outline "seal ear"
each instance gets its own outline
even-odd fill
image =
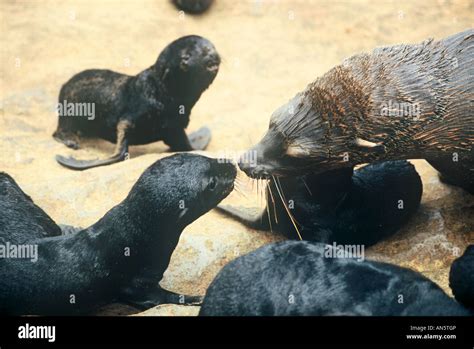
[[[384,153],[385,151],[385,147],[384,145],[380,143],[376,143],[365,140],[361,138],[357,137],[354,142],[354,143],[358,149],[364,152],[377,153]]]

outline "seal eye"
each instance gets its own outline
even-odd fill
[[[208,184],[208,189],[212,191],[213,190],[215,189],[217,185],[217,181],[216,177],[211,177],[211,178]]]

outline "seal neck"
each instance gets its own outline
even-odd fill
[[[104,265],[106,269],[121,271],[127,270],[131,272],[140,270],[143,266],[144,261],[158,259],[169,263],[169,259],[177,244],[182,230],[168,223],[174,220],[166,212],[154,211],[155,207],[145,205],[141,202],[133,202],[128,196],[123,202],[113,208],[101,219],[86,231],[95,241],[96,251]]]
[[[186,110],[191,109],[199,99],[201,95],[208,86],[198,79],[186,78],[181,76],[179,72],[175,72],[172,67],[168,67],[160,62],[157,63],[141,72],[137,77],[137,82],[144,83],[151,86],[154,86],[156,90],[166,92],[169,97],[178,105],[186,106]]]

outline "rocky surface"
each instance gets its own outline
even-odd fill
[[[52,139],[57,120],[53,111],[60,86],[75,73],[88,68],[106,68],[133,75],[151,65],[162,48],[177,37],[188,34],[200,34],[212,40],[224,59],[214,84],[205,92],[193,111],[189,132],[206,124],[213,130],[213,139],[206,154],[212,156],[233,155],[255,143],[267,128],[270,113],[313,79],[350,55],[382,45],[419,41],[429,37],[439,38],[473,26],[473,1],[407,1],[379,2],[255,1],[217,0],[209,12],[201,17],[182,16],[167,1],[129,1],[119,3],[112,1],[1,1],[2,40],[2,69],[0,87],[0,169],[12,175],[29,195],[58,222],[86,227],[95,222],[112,207],[121,201],[144,169],[159,158],[169,155],[162,143],[131,147],[131,160],[116,165],[79,172],[70,171],[55,164],[54,155],[75,153]],[[449,292],[447,279],[450,264],[468,243],[474,243],[474,197],[460,190],[440,183],[434,170],[425,161],[415,160],[415,164],[423,180],[424,190],[421,208],[411,222],[394,237],[366,251],[367,257],[413,268],[423,273]],[[173,291],[189,294],[203,294],[217,272],[231,259],[282,237],[268,233],[252,231],[212,210],[185,229],[161,285]],[[233,192],[225,203],[256,207],[264,201],[247,180],[243,180],[246,196]],[[113,145],[106,142],[88,141],[74,154],[82,158],[102,157],[111,153]],[[198,307],[163,305],[146,311],[138,315],[197,315]],[[109,305],[98,314],[135,314],[138,310],[120,305]]]

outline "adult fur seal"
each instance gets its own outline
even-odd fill
[[[474,78],[474,30],[470,29],[438,41],[428,40],[416,45],[399,45],[375,49],[371,54],[361,54],[353,56],[312,83],[303,91],[273,113],[267,133],[253,149],[258,152],[257,166],[253,167],[243,161],[239,165],[248,175],[254,177],[267,177],[271,175],[299,175],[310,172],[323,172],[333,169],[378,161],[421,158],[426,159],[441,173],[442,179],[474,193],[474,115],[473,110]]]
[[[45,213],[33,204],[10,177],[5,174],[0,175],[0,208],[2,212],[0,231],[2,242],[12,245],[24,244],[37,247],[37,261],[17,258],[0,258],[0,314],[69,314],[86,313],[101,305],[116,301],[128,303],[140,308],[146,308],[163,303],[193,304],[199,301],[200,297],[182,296],[160,288],[158,284],[169,263],[171,255],[177,244],[182,230],[189,224],[216,205],[232,191],[236,170],[234,165],[194,154],[177,154],[158,161],[149,167],[137,181],[124,201],[113,208],[95,224],[77,233],[58,236],[60,230]],[[23,207],[31,207],[31,212],[24,212]]]
[[[422,192],[422,182],[413,165],[403,160],[368,165],[355,171],[351,168],[338,169],[319,174],[311,174],[299,177],[290,177],[272,178],[266,190],[266,210],[257,216],[253,216],[239,209],[227,206],[217,206],[220,210],[252,228],[266,230],[273,230],[283,233],[289,238],[331,243],[371,245],[395,233],[418,209]]]
[[[78,148],[78,137],[100,138],[116,143],[115,153],[109,159],[84,161],[59,156],[55,157],[60,164],[72,169],[81,170],[115,163],[126,158],[129,145],[145,144],[162,140],[174,151],[204,150],[210,141],[210,131],[205,127],[190,135],[189,140],[184,130],[188,124],[191,110],[201,95],[213,81],[218,71],[220,58],[213,44],[205,38],[193,35],[175,40],[162,51],[154,65],[135,76],[129,76],[108,70],[86,70],[72,77],[61,89],[59,96],[59,103],[67,112],[70,106],[95,106],[95,116],[68,115],[60,112],[58,127],[53,137],[70,147]]]
[[[461,303],[470,308],[474,309],[474,245],[469,245],[463,255],[454,261],[451,267],[449,278],[450,286],[456,299]]]
[[[470,315],[469,311],[447,295],[434,283],[420,274],[408,269],[385,263],[347,258],[338,258],[337,251],[345,252],[340,248],[319,243],[286,241],[281,243],[270,244],[258,249],[227,264],[218,274],[207,290],[200,314],[204,316],[284,316],[307,315],[323,316],[329,315],[386,316],[463,316]]]
[[[214,0],[172,0],[172,1],[177,8],[187,13],[194,14],[200,14],[208,10],[208,8],[212,5],[213,1]]]

